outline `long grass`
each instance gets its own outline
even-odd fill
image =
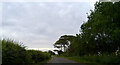
[[[99,55],[93,56],[95,55],[91,55],[89,56],[80,56],[82,57],[78,56],[64,57],[63,55],[63,57],[68,59],[73,60],[78,62],[87,64],[88,65],[120,65],[120,56],[110,55],[109,56],[107,55],[97,56]]]
[[[26,51],[25,46],[21,45],[17,42],[9,40],[4,40],[6,39],[2,40],[2,65],[11,65],[9,64],[14,65],[36,65],[46,61],[49,59],[50,59],[51,55],[50,57],[50,54],[44,52],[33,50],[27,50]]]

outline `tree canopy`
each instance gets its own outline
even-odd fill
[[[66,52],[70,54],[68,55],[80,55],[78,56],[85,55],[103,53],[111,54],[115,52],[117,51],[115,50],[119,50],[120,46],[120,2],[96,2],[94,9],[95,10],[90,10],[91,12],[89,16],[88,14],[88,21],[84,23],[81,25],[80,34],[76,34],[76,36],[68,36],[70,35],[61,36],[65,41],[64,41],[60,39],[54,44],[60,44],[60,41],[63,45],[66,44],[67,46],[68,42],[67,44],[66,40],[69,40],[71,42]]]

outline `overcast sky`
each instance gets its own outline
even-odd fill
[[[79,30],[82,23],[87,20],[87,14],[85,14],[91,11],[89,10],[95,8],[93,7],[95,2],[60,2],[23,2],[3,2],[2,5],[2,33],[3,37],[13,39],[17,41],[19,41],[23,43],[23,44],[29,48],[53,48],[53,44],[54,44],[56,40],[58,40],[61,35],[70,34],[70,35],[74,35],[80,32],[79,31]]]

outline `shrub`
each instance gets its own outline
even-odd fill
[[[26,52],[25,47],[23,47],[23,46],[18,44],[13,41],[7,40],[2,40],[2,62],[3,60],[2,64],[25,64],[29,62],[30,62],[28,58],[29,58]]]
[[[31,57],[31,58],[35,64],[36,63],[41,62],[47,60],[45,59],[50,59],[50,54],[43,52],[35,50],[27,50],[27,52]]]
[[[13,65],[17,65],[15,64],[20,65],[32,65],[30,64],[34,65],[32,64],[38,64],[36,63],[44,61],[50,58],[50,55],[47,53],[39,51],[33,50],[26,50],[24,46],[19,44],[16,42],[9,40],[4,40],[6,39],[2,40],[2,65],[11,65],[9,64]]]

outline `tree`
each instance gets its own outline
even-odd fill
[[[109,54],[113,53],[117,50],[119,50],[120,46],[120,39],[119,41],[120,37],[120,2],[96,2],[95,7],[95,9],[93,10],[91,10],[91,14],[88,17],[88,21],[83,24],[82,24],[80,32],[82,33],[76,35],[73,39],[68,49],[69,49],[68,52],[72,55],[83,55],[94,54],[98,54],[98,52],[103,53],[109,53]]]
[[[70,43],[72,41],[72,39],[74,36],[71,35],[64,35],[60,37],[59,40],[56,41],[56,43],[54,44],[54,47],[61,49],[61,51],[64,51],[65,52]],[[63,50],[64,49],[64,50]]]

